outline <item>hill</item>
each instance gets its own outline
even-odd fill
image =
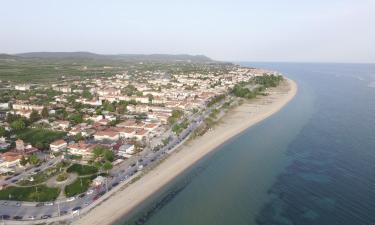
[[[148,55],[144,54],[119,54],[109,55],[99,54],[88,52],[31,52],[27,53],[22,53],[13,56],[18,57],[26,58],[51,59],[87,59],[110,60],[120,60],[130,62],[144,61],[147,62],[191,62],[202,63],[213,62],[213,60],[203,55],[196,55],[180,54],[176,55],[168,54],[152,54]]]

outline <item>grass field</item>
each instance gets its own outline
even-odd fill
[[[29,201],[32,202],[32,201],[43,202],[54,201],[58,196],[60,192],[60,188],[50,188],[44,185],[38,185],[40,186],[28,187],[16,187],[12,186],[2,190],[0,190],[0,199],[3,200]]]
[[[68,168],[67,171],[69,173],[76,173],[81,176],[85,175],[89,175],[94,174],[98,172],[98,170],[97,168],[93,166],[77,164],[74,164]]]
[[[65,189],[65,194],[67,197],[71,197],[76,195],[79,194],[86,192],[90,186],[90,185],[92,181],[96,176],[95,175],[93,176],[81,178],[77,178],[72,184],[66,186]]]

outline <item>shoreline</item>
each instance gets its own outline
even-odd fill
[[[151,197],[175,178],[184,172],[206,156],[213,152],[226,142],[249,128],[262,121],[281,110],[285,106],[294,98],[297,93],[298,88],[296,83],[292,80],[285,78],[286,82],[278,87],[270,89],[268,96],[260,97],[255,99],[250,102],[248,101],[230,110],[220,121],[212,131],[208,131],[202,136],[196,138],[180,147],[177,151],[172,153],[166,160],[148,172],[137,181],[125,188],[125,189],[114,194],[111,197],[94,208],[77,220],[72,223],[78,225],[97,225],[114,224],[129,214],[147,199]]]

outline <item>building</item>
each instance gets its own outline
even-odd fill
[[[135,153],[135,149],[134,145],[124,144],[123,146],[122,144],[118,150],[117,155],[122,157],[129,158],[129,155],[131,155]]]
[[[112,141],[116,141],[120,139],[119,133],[111,130],[104,130],[102,131],[97,131],[94,135],[94,139],[98,141],[108,140]]]
[[[15,85],[15,90],[25,91],[30,90],[30,85],[26,84],[18,84],[20,85]]]
[[[67,146],[67,149],[70,154],[75,155],[82,156],[84,160],[85,159],[90,159],[93,155],[92,151],[96,146],[97,145],[89,144],[84,143],[86,142],[81,141],[80,142],[72,144]]]
[[[65,140],[60,139],[55,141],[50,144],[50,150],[54,152],[60,152],[66,150],[67,146],[67,142],[63,141]]]

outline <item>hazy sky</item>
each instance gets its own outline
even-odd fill
[[[339,62],[375,62],[375,0],[209,0],[80,0],[1,0],[0,11],[0,52],[15,53],[34,51],[89,51],[99,53],[177,53],[204,54],[217,60],[276,61]]]

